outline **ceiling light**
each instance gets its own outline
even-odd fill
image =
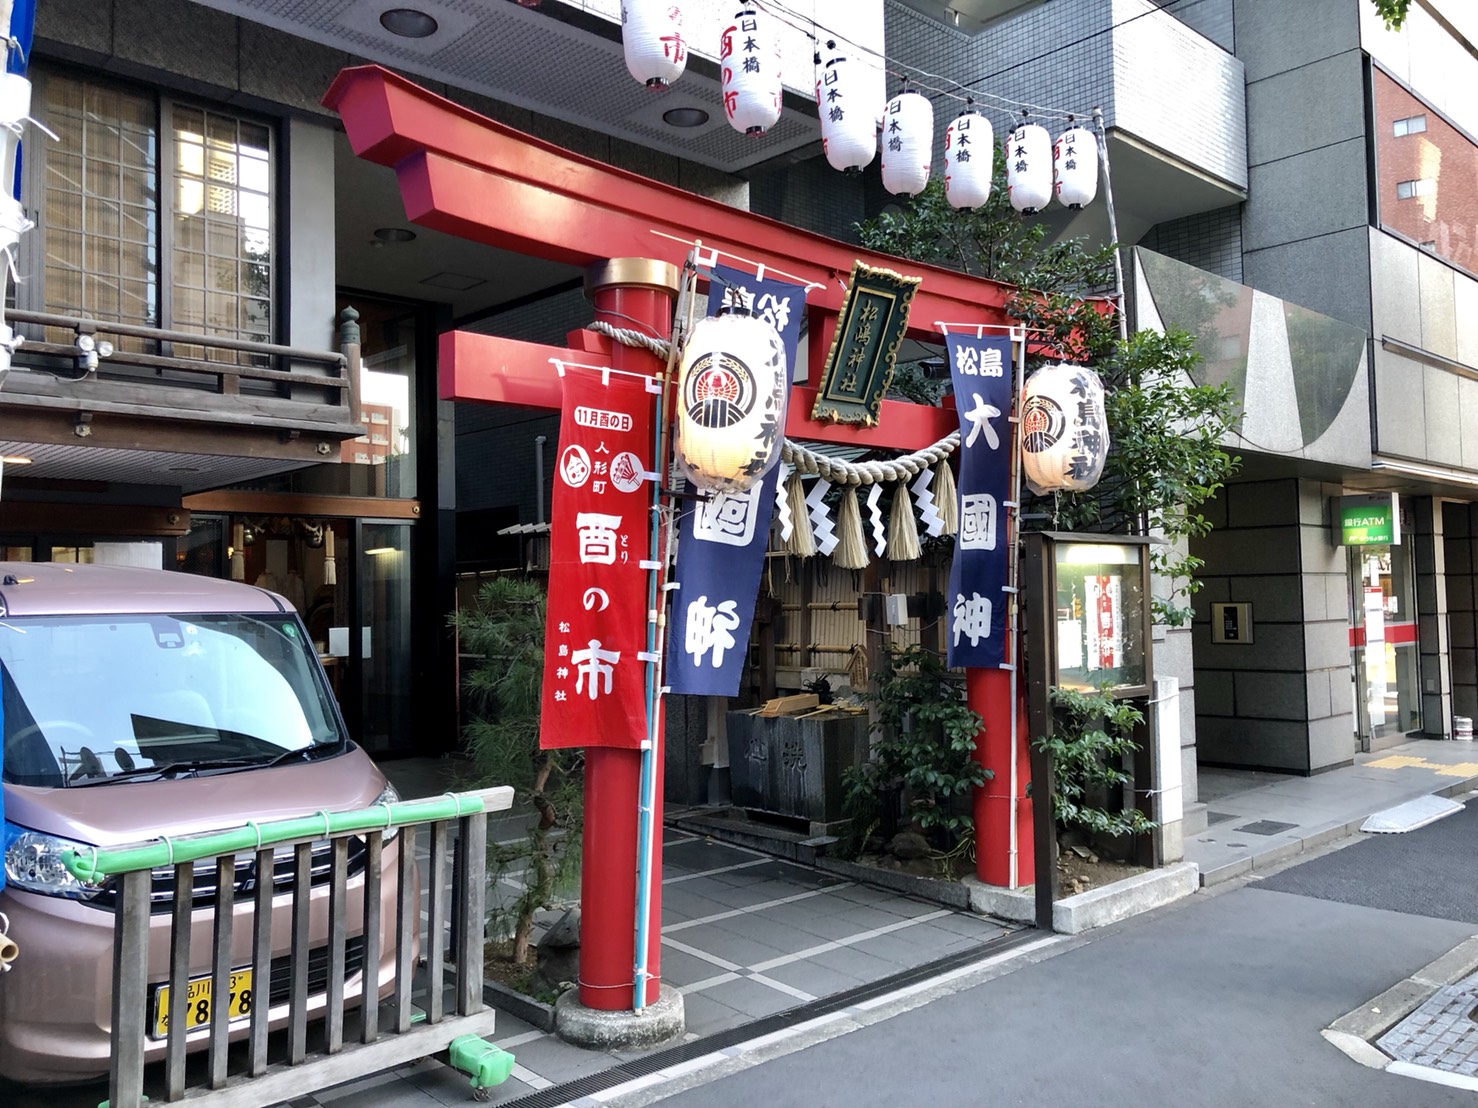
[[[405,228],[395,227],[381,227],[373,231],[374,238],[383,243],[405,243],[415,240],[417,236],[415,232]]]
[[[11,455],[0,456],[0,463],[8,465],[28,465],[33,463],[33,459],[25,456]]]
[[[665,122],[674,127],[687,128],[699,127],[707,123],[710,117],[708,112],[700,108],[694,107],[680,107],[670,109],[664,112],[662,117]]]
[[[379,18],[380,24],[388,31],[398,36],[417,39],[424,38],[436,33],[439,26],[437,20],[425,12],[410,8],[395,8],[384,11]]]

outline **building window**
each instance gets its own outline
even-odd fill
[[[1478,142],[1453,122],[1439,104],[1429,104],[1377,67],[1372,74],[1375,167],[1378,183],[1377,222],[1382,229],[1471,274],[1478,274]]]
[[[60,314],[90,316],[144,326],[160,326],[157,279],[159,246],[157,110],[151,98],[126,93],[87,81],[53,75],[47,79],[43,122],[58,135],[58,143],[27,142],[27,151],[40,150],[45,160],[42,222],[44,229],[44,310]]]
[[[173,273],[174,328],[261,342],[271,341],[271,289],[272,285],[270,136],[267,127],[207,110],[175,104],[171,111],[171,141],[174,154]]]
[[[273,339],[273,146],[271,128],[259,122],[77,75],[49,71],[40,75],[41,120],[60,137],[57,144],[27,143],[42,164],[42,308],[48,312],[264,342]],[[238,361],[234,352],[175,346],[178,355]],[[151,344],[135,339],[125,346],[143,350]]]

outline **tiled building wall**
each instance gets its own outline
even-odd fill
[[[1161,5],[1165,10],[1225,50],[1235,53],[1234,0],[1162,0]]]
[[[1478,719],[1478,587],[1478,505],[1449,503],[1442,505],[1442,543],[1446,561],[1445,589],[1451,649],[1452,714]]]
[[[1241,207],[1229,207],[1210,212],[1196,214],[1158,224],[1145,234],[1138,245],[1238,283],[1243,283]]]
[[[1243,65],[1239,60],[1180,21],[1166,16],[1149,0],[1114,0],[1112,8],[1116,28],[1113,33],[1114,111],[1107,121],[1138,139],[1239,188],[1247,186],[1247,122]]]
[[[1216,527],[1210,536],[1192,543],[1191,552],[1205,560],[1193,631],[1196,668],[1197,740],[1202,763],[1266,768],[1305,774],[1351,762],[1354,753],[1348,641],[1349,627],[1344,551],[1331,542],[1328,503],[1339,487],[1288,478],[1230,484],[1206,514]],[[1252,644],[1212,644],[1209,606],[1214,602],[1249,602],[1252,606]]]
[[[1297,5],[1270,0],[1236,0],[1235,42],[1245,67],[1248,156],[1248,200],[1243,209],[1244,284],[1369,330],[1371,294],[1365,126],[1364,60],[1360,45],[1357,0],[1302,0]]]

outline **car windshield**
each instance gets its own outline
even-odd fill
[[[3,687],[4,780],[13,784],[78,787],[124,780],[228,770],[312,755],[341,741],[337,718],[299,622],[292,616],[202,615],[110,615],[7,618],[0,622],[0,683]]]

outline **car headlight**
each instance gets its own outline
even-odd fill
[[[384,804],[395,804],[401,802],[401,797],[396,788],[388,782],[384,789],[375,799],[372,806]],[[394,838],[397,833],[396,828],[382,832],[382,841],[387,842]]]
[[[7,884],[30,892],[79,900],[91,900],[104,891],[102,884],[90,884],[80,881],[69,872],[63,862],[63,852],[85,853],[93,850],[91,846],[5,823],[5,871]]]

